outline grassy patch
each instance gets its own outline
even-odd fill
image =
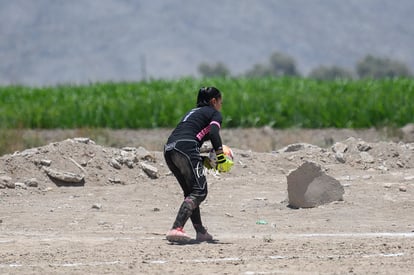
[[[340,128],[398,127],[414,121],[414,79],[355,80],[319,81],[302,78],[286,78],[247,79],[243,78],[215,79],[198,79],[186,78],[178,80],[156,80],[144,82],[98,83],[86,85],[63,85],[52,87],[40,87],[10,86],[0,87],[0,127],[11,129],[21,128],[42,129],[113,128],[111,129],[168,128],[174,127],[183,114],[195,105],[198,89],[203,86],[216,86],[223,92],[224,98],[223,113],[225,127],[254,127],[269,126],[277,128],[327,128],[331,127]]]

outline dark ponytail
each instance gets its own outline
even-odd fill
[[[209,106],[210,104],[211,99],[216,98],[216,99],[221,98],[221,93],[217,88],[213,87],[203,87],[199,90],[197,100],[197,107]]]

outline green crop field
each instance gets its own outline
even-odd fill
[[[270,126],[276,128],[300,127],[305,128],[361,128],[391,126],[398,127],[414,121],[414,79],[353,80],[319,81],[302,78],[276,78],[256,79],[234,78],[202,79],[185,78],[177,80],[154,80],[138,82],[102,83],[93,83],[86,85],[61,85],[50,87],[0,86],[0,129],[21,129],[34,128],[38,129],[71,128],[128,128],[132,129],[145,128],[174,127],[182,115],[195,105],[198,88],[204,86],[215,86],[223,92],[223,108],[224,126],[228,128],[237,127],[253,127]]]

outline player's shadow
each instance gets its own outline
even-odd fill
[[[205,243],[212,244],[232,244],[229,242],[223,242],[219,240],[215,239],[214,239],[210,241],[198,241],[194,239],[192,239],[192,240],[184,242],[170,242],[167,244],[172,245],[193,245]]]

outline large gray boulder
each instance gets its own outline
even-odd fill
[[[290,207],[297,208],[306,208],[317,207],[317,206],[335,201],[339,201],[343,200],[344,189],[340,182],[332,177],[324,173],[319,165],[311,162],[306,162],[298,168],[290,173],[287,177],[288,199]]]

